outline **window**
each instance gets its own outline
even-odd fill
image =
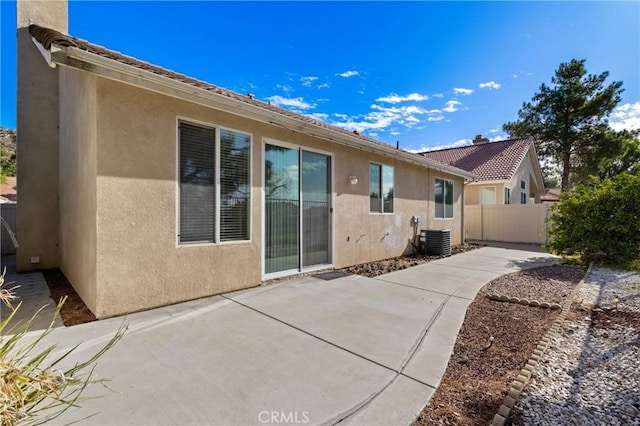
[[[385,166],[371,163],[370,168],[370,212],[389,213],[393,213],[394,205],[394,168],[390,166]]]
[[[435,218],[453,218],[453,210],[454,186],[453,181],[436,178],[435,181]]]
[[[504,188],[504,204],[510,204],[510,188]]]
[[[249,175],[250,135],[188,123],[180,121],[179,126],[179,154],[180,160],[179,193],[179,240],[180,244],[249,240],[250,188]]]
[[[520,192],[520,200],[521,204],[527,204],[527,198],[526,181],[522,180],[520,184],[521,191]]]

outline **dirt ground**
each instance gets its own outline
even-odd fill
[[[49,288],[52,298],[57,305],[60,299],[66,296],[67,298],[60,312],[60,316],[65,326],[70,326],[88,322],[95,321],[96,318],[73,288],[64,274],[58,268],[43,271],[43,274]]]

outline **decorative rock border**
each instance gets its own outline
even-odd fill
[[[555,310],[563,308],[560,304],[556,303],[544,302],[540,302],[536,300],[529,300],[525,298],[511,297],[504,295],[499,294],[487,293],[487,295],[491,300],[504,302],[517,304],[526,305],[534,307],[540,307]]]
[[[570,295],[564,302],[562,306],[545,302],[529,301],[525,299],[512,298],[502,295],[489,294],[488,296],[493,300],[506,301],[506,302],[527,304],[530,306],[554,309],[563,309],[551,328],[542,338],[524,367],[520,372],[516,379],[511,383],[508,393],[498,411],[491,422],[491,426],[504,426],[514,406],[523,390],[530,380],[537,368],[541,359],[551,343],[551,339],[557,334],[561,332],[563,324],[570,310],[576,295],[591,271],[594,263],[591,263],[582,279],[575,287]],[[512,300],[517,299],[517,302]]]

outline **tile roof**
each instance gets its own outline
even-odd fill
[[[305,115],[296,113],[255,99],[251,96],[245,96],[211,84],[137,59],[69,35],[64,34],[58,31],[33,24],[29,25],[29,31],[33,38],[41,44],[45,49],[50,50],[52,44],[68,47],[74,47],[90,53],[147,71],[215,93],[289,117],[294,118],[319,127],[343,134],[358,138],[372,144],[388,148],[393,146],[362,135],[358,132],[344,129],[315,119]]]
[[[478,180],[510,180],[513,176],[534,141],[533,137],[528,137],[487,143],[420,153],[424,157],[471,172],[479,176]]]

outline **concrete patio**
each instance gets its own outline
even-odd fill
[[[123,339],[99,360],[95,376],[109,379],[108,388],[98,385],[88,387],[85,396],[101,394],[101,398],[84,401],[81,408],[71,410],[54,422],[61,424],[81,420],[81,424],[205,424],[236,425],[259,424],[335,424],[339,422],[368,425],[409,424],[415,419],[437,387],[445,370],[467,307],[484,284],[503,274],[554,262],[555,258],[532,246],[505,245],[501,247],[487,247],[374,278],[348,276],[327,281],[312,277],[296,278],[276,284],[184,303],[130,315],[67,328],[57,328],[46,339],[64,349],[83,341],[74,359],[86,358],[109,340],[124,320],[129,323],[129,329]]]

